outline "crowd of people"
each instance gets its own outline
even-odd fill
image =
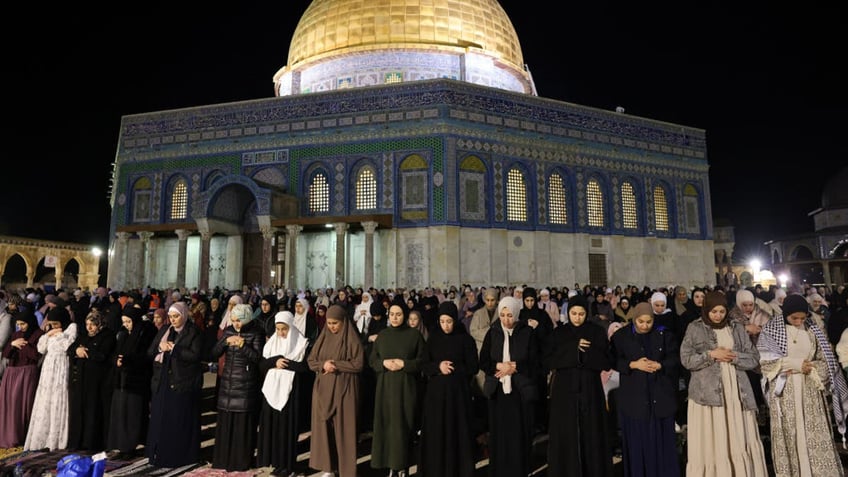
[[[575,287],[475,287],[378,290],[374,289],[266,290],[112,290],[0,290],[0,449],[20,446],[28,450],[115,451],[128,456],[142,451],[154,466],[173,469],[201,459],[201,393],[205,373],[214,373],[216,418],[213,468],[235,471],[271,466],[273,474],[288,477],[306,471],[296,460],[300,433],[310,430],[308,467],[328,476],[356,477],[358,444],[365,435],[371,438],[371,467],[401,477],[417,465],[417,475],[471,477],[480,456],[486,454],[491,477],[529,476],[534,438],[546,432],[548,475],[612,476],[614,455],[620,457],[627,476],[843,476],[837,443],[845,438],[848,409],[848,292],[844,289],[733,287]]]

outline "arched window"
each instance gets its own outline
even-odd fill
[[[527,222],[527,193],[526,184],[522,173],[516,168],[512,168],[508,171],[506,196],[507,208],[507,221]]]
[[[588,222],[590,227],[603,227],[605,223],[604,210],[604,200],[600,185],[596,179],[590,179],[587,185],[587,202]]]
[[[683,190],[683,200],[685,227],[686,233],[696,234],[700,233],[699,195],[697,189],[691,184],[687,184]]]
[[[172,221],[181,220],[185,220],[187,217],[188,189],[185,179],[180,179],[174,184],[171,197],[170,218]]]
[[[621,203],[623,223],[622,224],[623,228],[628,229],[638,229],[638,220],[637,203],[634,188],[631,182],[627,181],[621,185]]]
[[[548,191],[548,203],[550,223],[564,225],[568,223],[566,193],[564,180],[559,173],[553,173],[550,177]]]
[[[372,210],[377,208],[377,185],[374,170],[370,167],[363,167],[358,173],[355,184],[355,202],[357,210]]]
[[[478,156],[470,155],[462,159],[459,166],[460,202],[460,211],[462,220],[468,220],[481,221],[486,219],[486,210],[485,189],[486,185],[485,178],[486,168],[482,160]]]
[[[312,180],[309,186],[309,211],[313,213],[322,213],[329,212],[329,184],[326,176],[322,170],[313,175]]]
[[[660,185],[654,187],[654,193],[655,225],[657,231],[669,232],[669,218],[666,193],[665,189]]]

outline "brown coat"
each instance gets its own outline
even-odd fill
[[[325,472],[338,471],[339,477],[355,477],[357,464],[357,412],[359,396],[359,378],[364,362],[364,355],[360,339],[349,320],[345,320],[343,327],[337,334],[331,333],[327,327],[322,330],[307,359],[309,368],[317,374],[313,387],[309,467]],[[334,373],[325,373],[322,368],[327,360],[333,360],[338,371]],[[334,446],[337,451],[337,455],[333,455],[332,450]]]

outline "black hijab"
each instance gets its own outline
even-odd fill
[[[23,338],[27,340],[31,337],[34,332],[39,329],[39,325],[36,317],[34,313],[29,307],[21,309],[14,317],[14,321],[21,321],[27,323],[28,326],[26,331],[23,334]]]

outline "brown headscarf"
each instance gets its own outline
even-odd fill
[[[714,323],[709,317],[709,312],[717,306],[723,306],[727,310],[727,301],[725,296],[722,292],[715,291],[706,293],[703,307],[702,308],[702,320],[709,326],[714,329],[719,329],[723,328],[727,325],[729,317],[729,313],[725,315],[725,317],[720,323]]]
[[[321,420],[327,420],[332,417],[338,404],[350,390],[358,397],[358,374],[361,370],[364,362],[363,350],[360,338],[351,322],[347,318],[347,313],[342,306],[333,304],[327,309],[326,318],[343,322],[341,330],[337,333],[331,333],[326,325],[320,333],[309,355],[308,361],[322,364],[328,360],[334,360],[340,372],[332,374],[324,374],[322,370],[317,372],[313,393],[313,410]]]

